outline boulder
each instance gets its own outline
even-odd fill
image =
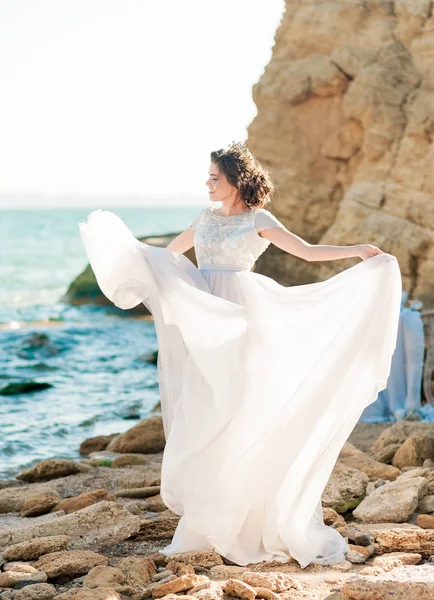
[[[17,479],[29,483],[40,482],[67,476],[72,474],[88,472],[94,470],[91,466],[68,459],[50,459],[41,461],[31,468],[22,472],[16,476]]]
[[[160,415],[154,415],[142,421],[126,432],[113,439],[107,446],[107,450],[110,451],[125,453],[139,453],[143,454],[150,453],[156,453],[164,450],[165,444],[165,439],[162,418]]]
[[[365,496],[369,479],[366,474],[358,470],[343,464],[339,460],[333,470],[322,496],[322,503],[324,507],[332,508],[338,513],[343,513],[358,506]]]
[[[400,474],[400,470],[394,466],[388,465],[378,461],[363,453],[357,453],[340,460],[341,463],[364,472],[372,482],[380,478],[384,480],[395,480]]]
[[[80,444],[79,451],[80,455],[86,456],[93,452],[104,451],[110,442],[116,437],[121,434],[114,433],[109,435],[102,435],[91,438],[86,439]]]
[[[402,468],[408,466],[422,466],[427,458],[428,459],[434,458],[434,437],[422,436],[411,436],[402,444],[393,457],[392,464],[401,469]]]
[[[433,18],[429,0],[327,2],[300,0],[287,2],[275,38],[270,62],[252,89],[257,114],[248,128],[248,147],[259,160],[270,167],[279,193],[272,210],[286,227],[312,244],[352,245],[368,241],[399,258],[404,288],[411,291],[410,297],[422,300],[425,309],[434,308],[434,191],[431,158],[434,97],[432,47]],[[355,264],[357,259],[306,262],[274,246],[258,258],[254,271],[270,276],[285,285],[297,285],[325,279]]]
[[[373,451],[377,452],[381,451],[389,445],[392,444],[398,444],[402,445],[408,438],[415,436],[420,436],[434,438],[434,423],[407,421],[403,420],[396,423],[384,431],[381,434],[373,445]]]
[[[106,543],[114,544],[122,541],[134,534],[140,529],[140,519],[116,503],[108,501],[102,501],[70,514],[62,516],[53,516],[52,520],[38,524],[25,527],[14,526],[0,530],[0,549],[35,538],[62,535],[67,535],[71,538],[70,547],[76,549],[83,549],[91,545],[102,545]]]
[[[152,582],[152,578],[156,573],[156,566],[153,560],[147,557],[138,557],[133,556],[129,557],[123,558],[115,565],[124,575],[128,584],[134,587],[143,587]]]
[[[43,556],[33,563],[33,567],[45,573],[49,579],[54,580],[61,578],[66,581],[80,575],[86,574],[95,566],[108,564],[108,558],[101,554],[86,550],[68,550],[49,553]]]
[[[360,520],[373,523],[394,521],[398,523],[407,521],[415,511],[427,482],[423,477],[418,477],[407,479],[394,481],[379,487],[363,500],[353,512],[353,515]]]

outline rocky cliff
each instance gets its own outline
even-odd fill
[[[434,2],[430,0],[289,0],[277,31],[271,60],[252,92],[259,113],[248,128],[248,143],[252,152],[272,170],[279,192],[270,208],[288,229],[312,243],[347,245],[370,242],[398,258],[403,278],[403,287],[410,292],[410,297],[422,299],[425,308],[434,306]],[[256,271],[270,274],[285,285],[310,282],[328,277],[360,261],[355,259],[310,263],[291,256],[272,246],[258,261]]]

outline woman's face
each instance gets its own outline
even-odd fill
[[[233,198],[237,191],[228,181],[224,174],[220,170],[218,165],[212,162],[211,161],[209,169],[209,177],[205,184],[208,186],[210,200],[215,201],[223,201]]]

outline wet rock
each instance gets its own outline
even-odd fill
[[[392,464],[400,468],[408,466],[422,466],[426,459],[432,459],[434,456],[434,437],[422,436],[412,436],[405,441],[397,451],[393,457]]]
[[[120,434],[115,433],[110,435],[102,435],[87,439],[82,442],[79,448],[79,452],[81,456],[87,456],[93,452],[97,452],[105,450],[108,445],[114,438],[119,436]]]
[[[124,575],[128,584],[135,587],[143,587],[152,582],[152,578],[156,573],[156,566],[153,560],[147,557],[127,557],[120,560],[116,565],[116,566]]]
[[[23,542],[31,538],[45,537],[56,535],[69,535],[71,539],[70,548],[79,549],[94,545],[101,545],[105,543],[115,544],[120,542],[134,534],[140,529],[140,518],[133,515],[115,502],[102,501],[70,514],[58,517],[53,516],[52,520],[38,524],[20,528],[16,526],[0,530],[0,549],[14,544]]]
[[[395,480],[400,474],[400,470],[394,466],[388,465],[378,461],[363,453],[359,453],[345,458],[340,461],[341,463],[359,470],[365,473],[372,482],[380,478],[384,480]]]
[[[37,392],[38,391],[42,391],[53,387],[53,385],[46,382],[38,382],[31,380],[24,380],[26,381],[16,382],[10,383],[0,389],[0,395],[14,395]]]
[[[53,552],[43,556],[33,563],[33,567],[37,568],[45,573],[49,579],[55,580],[61,578],[65,580],[71,579],[76,576],[86,574],[94,567],[100,565],[108,565],[108,558],[101,554],[86,550],[67,550],[63,551]]]
[[[23,517],[33,517],[48,513],[58,502],[59,498],[58,493],[54,495],[50,495],[36,496],[28,499],[24,501],[19,514]]]
[[[57,594],[56,588],[53,585],[45,583],[39,583],[35,584],[29,585],[22,589],[17,592],[14,597],[14,600],[52,600]]]
[[[248,584],[242,581],[235,579],[230,579],[224,584],[223,588],[224,592],[229,596],[245,600],[254,600],[256,597],[256,592],[254,588]]]
[[[377,489],[364,499],[353,512],[354,517],[363,521],[375,523],[382,522],[406,522],[415,511],[419,502],[422,493],[426,485],[426,481],[422,476],[405,480],[398,480],[389,483]]]
[[[339,513],[343,513],[358,506],[365,496],[369,479],[366,474],[358,470],[338,462],[335,466],[322,496],[322,503],[324,507],[332,508]]]
[[[36,559],[45,554],[65,549],[71,539],[66,535],[57,535],[59,536],[42,537],[9,546],[3,553],[3,555],[8,561],[25,560],[29,560]]]
[[[88,472],[94,470],[91,466],[68,459],[50,459],[39,462],[33,467],[18,474],[16,478],[19,480],[31,483],[49,480],[67,476],[73,474]]]
[[[103,489],[98,489],[86,492],[77,496],[63,499],[54,506],[53,511],[62,510],[68,514],[105,500],[110,501],[116,501],[115,495],[109,493]]]

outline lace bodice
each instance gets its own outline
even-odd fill
[[[265,209],[251,209],[248,213],[226,216],[218,214],[218,210],[209,206],[204,208],[188,226],[195,231],[194,247],[199,268],[207,264],[227,265],[243,269],[251,269],[257,259],[266,249],[271,242],[258,235],[258,231],[264,230],[273,227],[284,227],[275,216]]]

